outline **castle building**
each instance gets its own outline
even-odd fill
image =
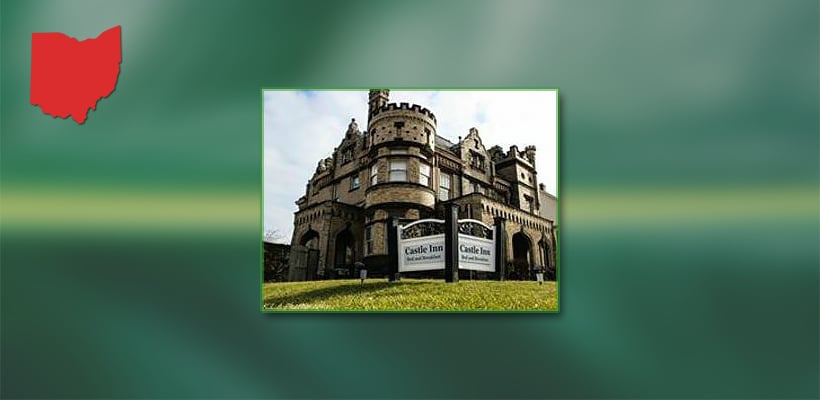
[[[538,182],[534,146],[527,146],[522,150],[513,145],[506,151],[497,145],[486,149],[477,129],[473,128],[455,144],[438,135],[436,116],[428,109],[418,105],[389,103],[389,90],[370,90],[367,128],[362,132],[355,119],[351,121],[341,141],[330,157],[319,161],[315,171],[306,186],[305,194],[296,201],[298,208],[295,215],[288,280],[312,280],[351,276],[355,262],[363,262],[372,275],[386,274],[388,268],[387,227],[391,217],[399,218],[402,223],[425,218],[443,218],[445,204],[458,204],[459,218],[470,218],[493,224],[495,217],[504,219],[505,234],[500,236],[505,242],[508,279],[527,279],[535,265],[555,271],[556,227],[555,197],[547,193]]]

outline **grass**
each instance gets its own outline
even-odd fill
[[[265,283],[263,287],[263,310],[341,311],[558,311],[556,282],[544,282],[543,286],[533,281],[461,281],[457,283],[446,283],[441,280],[404,279],[393,283],[380,279],[371,279],[361,285],[359,280],[338,280],[282,283]]]

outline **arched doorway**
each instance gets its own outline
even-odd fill
[[[531,242],[528,236],[522,232],[518,232],[512,236],[513,258],[513,269],[511,272],[511,278],[516,279],[529,279],[530,271],[532,264],[532,259]]]
[[[538,244],[540,252],[541,260],[542,260],[541,265],[549,270],[550,266],[550,249],[546,239],[542,237]]]
[[[298,263],[304,266],[305,280],[313,280],[317,279],[319,264],[319,233],[310,228],[302,237],[299,243],[302,247],[299,251],[303,254],[300,258],[301,262]]]
[[[545,279],[551,281],[556,280],[556,274],[555,267],[552,261],[551,248],[549,243],[549,239],[547,236],[543,236],[539,242],[539,248],[543,262],[544,271],[545,275],[544,274]]]
[[[310,249],[318,249],[319,235],[315,230],[310,229],[303,235],[300,241],[300,245],[304,246]]]
[[[334,267],[337,271],[337,276],[341,275],[352,276],[356,254],[355,249],[355,240],[352,233],[349,229],[345,229],[336,236],[335,246]]]

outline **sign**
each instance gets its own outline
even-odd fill
[[[398,272],[406,272],[436,270],[441,270],[445,268],[445,232],[446,228],[444,220],[426,219],[413,222],[404,226],[396,226],[398,241]],[[495,231],[494,227],[477,220],[469,219],[458,220],[458,232],[457,249],[459,269],[463,269],[490,272],[496,272],[495,257]]]
[[[444,269],[444,259],[445,255],[444,238],[444,234],[403,240],[401,240],[399,246],[399,272],[405,272]]]
[[[459,234],[459,268],[464,269],[491,272],[495,272],[495,246],[493,240],[476,238],[468,235]]]
[[[459,269],[463,269],[490,272],[495,272],[495,228],[478,220],[468,219],[463,219],[458,221],[458,249]]]
[[[398,233],[398,264],[399,272],[407,272],[445,269],[445,240],[443,232],[444,220],[427,219],[417,221],[407,225],[397,227]]]

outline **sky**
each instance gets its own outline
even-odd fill
[[[279,230],[281,237],[277,242],[289,243],[292,235],[293,213],[298,209],[294,202],[305,193],[306,184],[313,174],[319,160],[331,156],[334,148],[342,141],[352,117],[356,119],[361,131],[367,130],[368,91],[311,91],[271,90],[264,92],[264,230]],[[466,137],[471,127],[476,127],[486,149],[498,144],[506,151],[514,144],[522,151],[526,145],[536,145],[536,165],[539,183],[543,183],[549,193],[556,194],[556,112],[556,93],[552,91],[413,91],[391,90],[389,102],[418,104],[431,110],[437,118],[437,134],[457,144],[459,136]]]

